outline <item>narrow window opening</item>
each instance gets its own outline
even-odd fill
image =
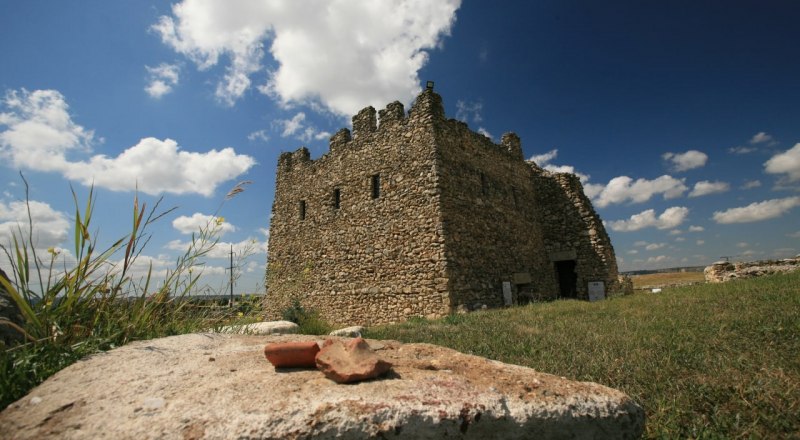
[[[339,209],[341,204],[341,191],[339,188],[335,188],[334,191],[334,209]]]
[[[371,194],[373,199],[376,199],[380,197],[380,174],[376,174],[371,177]]]
[[[306,216],[306,201],[302,199],[299,203],[299,214],[300,220],[305,220]]]
[[[512,192],[514,208],[517,209],[519,208],[519,204],[518,195],[517,189],[514,187],[512,187]]]

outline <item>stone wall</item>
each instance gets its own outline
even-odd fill
[[[380,126],[372,107],[363,110],[353,118],[353,134],[345,128],[331,138],[330,153],[311,161],[306,148],[282,154],[279,160],[274,204],[272,212],[265,306],[270,318],[276,318],[297,299],[303,307],[316,309],[329,322],[368,324],[399,321],[411,316],[439,316],[449,312],[441,218],[438,200],[434,141],[430,121],[432,114],[427,101],[419,100],[406,118],[402,104],[395,102],[380,112]],[[379,194],[373,194],[374,175],[379,181]],[[336,189],[340,206],[336,207]]]
[[[552,173],[542,169],[530,161],[529,163],[534,175],[533,179],[537,197],[536,204],[541,211],[541,224],[544,234],[544,241],[549,260],[554,264],[559,261],[575,261],[576,295],[578,299],[588,299],[588,282],[603,281],[607,291],[613,291],[619,289],[618,270],[615,254],[608,235],[602,223],[585,194],[577,175],[565,173]]]
[[[495,144],[488,138],[472,131],[462,122],[444,119],[437,121],[437,144],[442,162],[441,170],[442,208],[446,245],[446,256],[451,269],[450,286],[451,297],[454,305],[466,305],[469,309],[480,303],[495,307],[504,305],[502,285],[504,281],[511,284],[514,301],[549,298],[557,291],[555,278],[546,253],[541,229],[536,190],[531,183],[531,169],[523,160],[519,137],[508,133],[501,144]]]
[[[800,270],[800,256],[793,258],[778,260],[769,260],[749,262],[739,262],[733,263],[726,261],[719,261],[705,268],[704,273],[705,281],[715,283],[725,282],[736,279],[749,278],[780,273],[785,273]]]
[[[353,132],[343,128],[330,139],[330,152],[312,161],[306,148],[280,155],[272,215],[265,306],[269,318],[276,318],[297,300],[303,307],[316,310],[330,323],[366,325],[400,321],[412,316],[435,317],[480,305],[504,306],[503,284],[509,285],[514,303],[565,296],[587,299],[587,282],[603,281],[609,290],[617,280],[617,265],[608,236],[575,175],[549,173],[523,158],[520,138],[510,132],[499,143],[472,131],[462,122],[446,119],[440,96],[427,89],[418,97],[407,116],[397,101],[377,113],[369,106],[353,118]],[[571,293],[564,295],[564,283],[573,285]]]

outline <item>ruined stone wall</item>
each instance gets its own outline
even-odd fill
[[[556,261],[573,260],[577,263],[575,267],[577,294],[578,299],[588,299],[588,283],[592,281],[604,281],[607,293],[618,288],[618,271],[615,254],[608,235],[602,223],[585,194],[577,175],[565,173],[552,173],[542,169],[533,163],[529,162],[533,175],[537,205],[541,211],[541,223],[544,234],[544,242],[552,268]]]
[[[709,266],[704,269],[704,275],[706,282],[713,283],[720,283],[738,279],[742,279],[782,273],[792,272],[800,269],[800,254],[796,257],[779,260],[767,260],[747,262],[739,262],[733,263],[726,261],[718,261]]]
[[[469,130],[466,124],[453,120],[437,122],[436,138],[441,158],[441,197],[446,247],[449,265],[451,299],[454,306],[465,305],[472,309],[476,303],[495,307],[504,305],[502,286],[503,281],[511,282],[514,301],[519,300],[520,293],[529,299],[551,298],[556,290],[555,281],[546,253],[538,215],[539,208],[531,178],[531,170],[523,159],[519,138],[513,134],[506,134],[499,146],[484,136]]]
[[[265,306],[269,318],[277,318],[295,299],[306,308],[318,311],[324,319],[332,323],[364,325],[400,321],[412,316],[440,316],[449,312],[441,217],[438,200],[435,149],[430,120],[435,116],[428,100],[421,97],[406,117],[402,104],[395,102],[380,112],[380,126],[376,127],[375,110],[369,106],[353,118],[353,135],[345,128],[331,138],[330,153],[312,161],[305,149],[282,154],[279,160],[275,200],[273,205]],[[379,196],[373,199],[373,178],[379,176]],[[301,205],[304,201],[305,219],[301,219]],[[337,188],[339,192],[339,208],[335,206]]]

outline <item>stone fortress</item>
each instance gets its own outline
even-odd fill
[[[331,137],[329,152],[313,161],[305,147],[279,157],[270,231],[265,307],[269,318],[280,318],[282,311],[298,303],[331,323],[368,325],[402,321],[414,316],[439,317],[458,311],[560,298],[596,299],[617,288],[618,271],[614,251],[604,227],[575,175],[547,171],[524,159],[519,136],[506,132],[498,145],[484,135],[471,131],[465,123],[445,117],[442,100],[429,83],[406,115],[402,103],[394,102],[377,112],[369,106],[352,118],[352,132],[345,127]]]

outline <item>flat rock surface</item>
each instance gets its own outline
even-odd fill
[[[393,341],[367,341],[376,353],[394,366],[384,378],[347,385],[338,385],[314,369],[276,369],[264,358],[263,347],[269,342],[324,340],[320,337],[296,335],[261,336],[225,334],[190,334],[133,343],[80,361],[61,371],[0,413],[0,430],[3,438],[19,439],[133,438],[137,439],[306,438],[444,438],[636,438],[644,431],[644,411],[622,392],[593,383],[572,381],[518,366],[493,361],[428,344],[403,344]]]
[[[360,337],[364,329],[364,326],[353,326],[344,328],[336,330],[329,333],[331,336],[352,337]]]
[[[299,325],[290,321],[266,321],[264,322],[260,322],[242,325],[227,326],[220,328],[219,333],[248,334],[260,335],[283,334],[295,334],[299,333]]]

